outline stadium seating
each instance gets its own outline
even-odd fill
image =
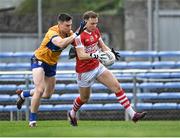
[[[134,93],[133,93],[135,84],[133,82],[134,77],[136,77],[136,89],[137,103],[135,106],[137,110],[180,110],[180,102],[179,104],[180,94],[179,92],[180,88],[180,81],[178,80],[180,77],[180,72],[164,72],[158,73],[150,72],[131,74],[133,73],[124,73],[114,73],[115,76],[121,81],[120,85],[127,91],[126,96],[131,100],[133,106],[134,100]],[[176,60],[171,60],[170,58],[180,58],[180,51],[134,51],[119,51],[122,57],[121,61],[117,62],[108,68],[113,70],[134,69],[178,69],[180,66],[180,61]],[[78,91],[78,87],[76,83],[76,75],[72,73],[67,74],[57,74],[56,78],[58,82],[55,87],[56,94],[55,92],[50,99],[43,99],[42,104],[39,109],[40,112],[63,111],[67,111],[71,109],[73,101],[79,95]],[[29,81],[32,79],[32,75],[25,76],[24,74],[19,75],[0,75],[0,112],[4,112],[17,113],[17,109],[15,104],[17,97],[14,92],[18,89],[27,89],[27,85],[24,83],[28,76]],[[89,103],[82,106],[81,111],[112,111],[123,110],[123,108],[117,101],[115,94],[108,90],[106,86],[96,83],[92,87],[92,93],[90,98]],[[0,66],[0,71],[17,70],[30,70],[30,63],[26,61],[21,63],[21,60],[17,62],[2,62],[9,58],[13,60],[20,59],[29,59],[33,54],[32,52],[19,52],[11,53],[13,52],[1,53],[0,51],[0,57],[2,60]],[[67,60],[59,62],[57,68],[59,70],[75,70],[75,62],[71,60],[67,62],[68,51],[67,53],[66,51],[62,53],[61,57]],[[20,112],[25,112],[27,109],[24,104]],[[32,88],[35,86],[29,82],[28,88]],[[166,59],[169,58],[167,61],[162,59]],[[134,61],[134,60],[138,59],[138,61]],[[170,81],[173,79],[175,81]],[[134,59],[132,62],[131,59]]]

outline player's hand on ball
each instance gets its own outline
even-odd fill
[[[116,60],[119,60],[121,56],[120,55],[119,53],[112,48],[111,51],[115,56]]]
[[[98,52],[98,51],[94,53],[92,53],[89,55],[93,58],[99,59],[101,62],[101,60],[105,60],[109,58],[107,57],[106,53],[102,52]]]

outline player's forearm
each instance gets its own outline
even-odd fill
[[[65,38],[58,42],[56,42],[56,45],[59,47],[64,49],[65,48],[75,40],[73,39],[77,36],[76,35],[72,35],[69,37]]]
[[[111,51],[111,50],[107,45],[103,45],[101,48],[102,51]]]
[[[77,54],[79,59],[80,60],[86,60],[92,58],[89,53],[79,53]]]

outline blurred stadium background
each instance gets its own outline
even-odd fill
[[[59,13],[64,12],[71,14],[74,18],[73,28],[77,28],[83,12],[87,10],[94,10],[100,14],[99,27],[102,33],[104,40],[108,46],[120,51],[121,57],[121,61],[116,62],[113,66],[109,67],[119,80],[122,86],[126,91],[128,96],[137,111],[145,110],[149,112],[145,120],[180,120],[180,60],[180,38],[179,40],[180,32],[180,0],[110,0],[106,1],[102,0],[21,0],[1,0],[0,3],[0,120],[27,120],[29,112],[29,99],[19,112],[16,108],[16,99],[15,90],[19,88],[29,89],[33,87],[31,74],[25,71],[30,71],[30,58],[34,51],[39,45],[44,35],[48,28],[56,23],[56,18]],[[56,91],[50,100],[42,100],[39,113],[39,120],[65,120],[67,111],[72,107],[72,103],[74,99],[78,94],[78,90],[75,79],[74,69],[75,61],[67,59],[68,51],[68,47],[62,54],[60,63],[58,65],[58,69]],[[79,120],[129,120],[122,107],[119,106],[114,95],[104,86],[97,82],[92,88],[92,92],[91,99],[88,104],[84,105],[79,113]]]

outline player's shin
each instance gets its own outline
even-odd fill
[[[31,111],[29,118],[29,127],[36,127],[37,115],[37,113],[32,113]]]
[[[85,102],[81,102],[83,101],[79,98],[81,97],[77,97],[74,101],[72,110],[70,112],[71,115],[74,119],[76,117],[76,113],[84,103]]]
[[[127,97],[123,89],[122,88],[119,92],[115,93],[116,96],[119,103],[125,108],[126,112],[130,115],[131,119],[133,118],[136,112],[134,111],[130,103],[130,102]]]

